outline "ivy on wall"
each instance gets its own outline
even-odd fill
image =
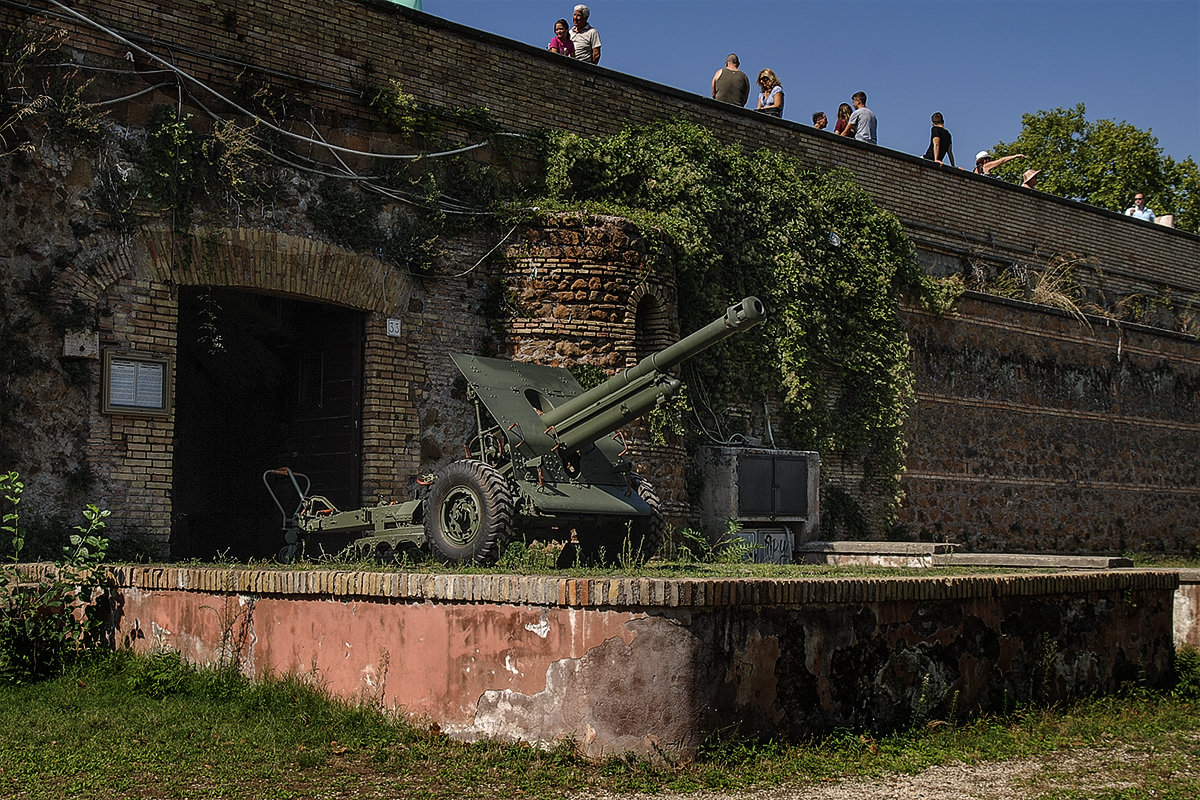
[[[714,407],[782,399],[788,436],[797,446],[840,455],[864,468],[864,492],[896,493],[905,453],[900,429],[913,391],[907,341],[898,314],[898,300],[905,294],[938,312],[947,310],[961,289],[959,281],[934,279],[918,266],[913,247],[895,216],[877,207],[846,172],[816,172],[787,155],[720,144],[709,131],[679,120],[630,130],[609,138],[591,139],[565,133],[552,136],[547,153],[546,206],[585,209],[633,218],[656,243],[651,252],[675,262],[682,329],[694,330],[722,313],[728,304],[753,293],[770,309],[766,324],[724,342],[720,354],[694,362],[695,373]]]

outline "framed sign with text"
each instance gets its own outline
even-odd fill
[[[104,350],[102,381],[102,409],[103,413],[155,416],[167,416],[170,412],[171,358],[163,355],[114,350]]]

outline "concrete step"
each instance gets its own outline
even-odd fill
[[[796,549],[794,556],[796,563],[818,564],[861,565],[916,568],[933,566],[932,559],[938,555],[948,555],[954,553],[954,545],[946,543],[853,541],[817,541],[803,544]]]
[[[932,566],[965,566],[1015,568],[1070,569],[1113,569],[1134,567],[1134,563],[1129,558],[1104,556],[1080,556],[1048,554],[972,553],[951,553],[932,557]]]
[[[914,567],[972,566],[979,567],[1055,569],[1112,569],[1133,567],[1133,561],[1123,557],[1079,555],[991,553],[969,553],[958,551],[952,543],[851,541],[814,541],[796,547],[795,558],[798,563]]]
[[[919,554],[929,555],[953,553],[956,546],[952,543],[863,541],[814,541],[799,545],[797,552],[843,553],[850,554],[904,554],[908,555]]]

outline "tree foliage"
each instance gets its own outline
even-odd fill
[[[1069,109],[1060,108],[1023,115],[1021,132],[1012,143],[1000,142],[992,149],[995,155],[1026,154],[1029,159],[1010,162],[998,168],[994,174],[1016,180],[1028,168],[1042,169],[1037,188],[1049,193],[1119,212],[1131,206],[1133,196],[1140,191],[1145,195],[1148,206],[1158,214],[1174,214],[1176,227],[1200,233],[1200,171],[1192,157],[1179,162],[1164,154],[1152,132],[1140,129],[1128,122],[1105,119],[1088,122],[1084,103]]]
[[[865,490],[877,496],[896,489],[904,458],[900,427],[912,397],[908,344],[898,314],[898,299],[905,291],[945,308],[951,296],[918,266],[912,245],[895,216],[875,205],[845,171],[821,172],[806,169],[797,158],[765,150],[750,153],[737,146],[721,144],[705,129],[678,120],[628,130],[603,140],[556,133],[547,161],[547,188],[554,203],[622,215],[640,222],[649,237],[656,228],[666,236],[659,246],[676,266],[682,329],[694,330],[722,313],[728,304],[753,293],[769,306],[768,322],[748,334],[727,339],[719,356],[690,362],[715,417],[728,403],[760,407],[769,396],[783,398],[787,429],[796,444],[864,465]]]

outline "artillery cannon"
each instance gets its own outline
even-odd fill
[[[292,544],[304,536],[333,532],[367,533],[351,545],[368,552],[380,545],[428,542],[436,555],[448,562],[490,563],[498,557],[517,527],[535,538],[565,538],[573,529],[584,552],[623,547],[635,553],[653,554],[663,537],[664,523],[659,500],[649,483],[634,473],[617,431],[677,391],[682,383],[667,371],[732,334],[752,327],[764,319],[764,307],[757,298],[747,297],[703,328],[585,392],[567,369],[460,354],[450,356],[465,378],[475,409],[476,433],[467,446],[467,458],[449,464],[431,480],[425,498],[342,513],[322,498],[308,498],[293,477],[301,503],[290,519],[285,511],[284,533]],[[273,469],[267,476],[287,474]]]

